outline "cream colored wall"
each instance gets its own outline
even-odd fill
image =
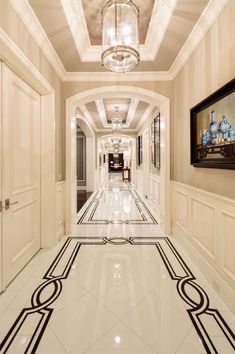
[[[190,108],[192,107],[211,94],[216,90],[235,77],[235,33],[234,29],[235,19],[235,1],[231,0],[224,9],[181,71],[174,80],[174,97],[173,114],[171,128],[171,140],[172,144],[171,153],[171,176],[173,180],[230,198],[235,198],[235,171],[231,170],[196,168],[190,166]]]
[[[3,29],[11,38],[15,43],[19,47],[35,66],[39,69],[42,74],[48,81],[55,90],[55,114],[56,120],[55,124],[56,144],[56,172],[57,180],[61,180],[64,176],[63,165],[64,135],[63,126],[62,103],[62,98],[61,93],[62,87],[60,79],[51,66],[43,53],[36,43],[8,0],[0,0],[0,25]]]
[[[87,82],[64,82],[63,85],[63,100],[81,92],[95,88],[101,87],[112,86],[129,86],[138,87],[150,90],[156,92],[172,99],[173,95],[173,86],[172,82],[168,81],[150,82],[121,82],[123,81],[117,82],[114,81],[110,82],[91,82],[85,81]]]

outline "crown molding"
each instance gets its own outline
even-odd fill
[[[69,26],[80,58],[82,62],[96,62],[100,60],[102,51],[102,45],[91,45],[89,33],[82,3],[82,0],[60,0]],[[155,2],[146,38],[145,44],[139,46],[139,49],[141,61],[153,61],[156,57],[173,12],[177,2],[177,0],[159,0]]]
[[[72,82],[78,82],[82,81],[82,82],[86,81],[93,82],[125,82],[142,81],[140,82],[147,81],[168,81],[172,80],[172,78],[168,71],[162,72],[129,72],[121,74],[120,73],[104,72],[68,72],[63,76],[63,81]]]
[[[25,54],[21,50],[3,29],[0,25],[0,59],[6,62],[8,66],[12,68],[17,73],[25,80],[35,89],[41,94],[49,94],[53,93],[53,89],[46,79]]]
[[[9,1],[25,25],[27,29],[32,36],[35,41],[49,61],[53,68],[59,76],[62,79],[66,73],[66,71],[56,52],[48,38],[45,32],[35,14],[27,0],[9,0]]]
[[[28,0],[9,0],[12,5],[38,45],[56,72],[63,81],[68,82],[112,82],[157,81],[172,81],[185,64],[207,32],[228,2],[230,0],[210,0],[199,19],[171,67],[168,71],[140,72],[131,72],[123,74],[117,74],[110,72],[66,72],[64,67],[29,3]],[[154,50],[157,51],[164,34],[162,29],[159,33],[156,29],[156,21],[160,21],[161,26],[167,28],[167,19],[162,25],[161,20],[158,16],[165,11],[169,20],[174,9],[176,0],[160,0],[155,2],[149,30],[147,34],[145,46],[140,46],[142,52],[144,52],[143,56],[151,55],[151,61],[156,56]],[[77,47],[80,46],[79,52],[85,53],[85,59],[96,56],[97,61],[97,51],[100,46],[91,46],[81,0],[60,0],[62,4],[67,10],[71,17],[71,7],[76,9],[76,13],[72,17],[73,26],[78,29],[78,37],[81,41],[77,41]],[[78,11],[80,13],[79,22],[75,15]],[[159,46],[154,49],[148,49],[151,46]],[[159,39],[155,39],[157,34]]]
[[[204,37],[223,9],[225,7],[229,0],[210,0],[193,29],[186,41],[168,72],[170,76],[174,79],[179,72],[185,64],[201,41]]]
[[[145,45],[146,50],[151,54],[152,61],[155,60],[161,44],[173,13],[178,0],[159,0],[154,3],[153,12],[150,20],[149,27],[146,38]],[[141,60],[145,60],[142,58],[141,56]]]

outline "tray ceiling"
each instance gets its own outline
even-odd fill
[[[101,42],[100,11],[106,0],[29,0],[30,5],[67,72],[99,72],[106,71],[101,67],[100,58],[102,49]],[[165,71],[169,70],[200,17],[209,0],[136,0],[137,5],[140,7],[140,40],[141,44],[140,48],[141,62],[135,71]]]

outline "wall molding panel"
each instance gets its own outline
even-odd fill
[[[57,234],[58,242],[65,234],[65,181],[61,181],[56,183],[56,220],[57,230]]]
[[[144,193],[143,186],[147,184],[147,198],[150,204],[153,209],[160,208],[160,176],[155,175],[151,173],[146,174],[143,169],[137,169],[136,172],[136,188],[140,195],[144,197]],[[147,181],[145,180],[147,175]]]
[[[160,205],[160,176],[154,175],[150,173],[149,172],[148,181],[148,195],[147,193],[148,199],[149,201],[154,208],[159,207]]]
[[[234,299],[235,285],[235,259],[234,254],[235,240],[234,236],[235,224],[235,201],[216,194],[211,193],[177,182],[171,181],[172,213],[172,234],[184,247],[206,277],[234,313],[235,311]]]

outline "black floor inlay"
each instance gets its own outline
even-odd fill
[[[27,321],[30,321],[30,317],[34,316],[34,322],[35,328],[32,328],[32,336],[24,353],[35,353],[38,346],[53,313],[53,304],[60,295],[63,288],[63,283],[68,278],[71,268],[79,254],[81,247],[92,245],[103,246],[107,244],[115,245],[122,247],[126,244],[134,246],[139,246],[152,245],[158,251],[167,270],[171,278],[176,284],[176,288],[179,295],[188,307],[187,311],[194,327],[203,344],[206,353],[210,353],[227,354],[219,352],[214,342],[214,337],[209,335],[207,324],[204,320],[204,316],[209,316],[217,323],[229,344],[235,351],[235,337],[233,332],[219,311],[211,307],[209,298],[205,290],[197,284],[195,277],[168,237],[155,238],[157,237],[129,237],[131,238],[114,237],[110,238],[106,237],[101,238],[95,237],[75,237],[73,238],[68,238],[57,255],[49,268],[43,278],[44,282],[36,289],[31,298],[31,306],[23,309],[15,321],[0,345],[0,349],[1,353],[7,353],[18,334]],[[47,287],[53,286],[53,292],[49,291],[50,296],[46,297],[43,293]],[[197,295],[196,297],[190,296],[189,288],[193,288]],[[36,323],[35,319],[36,315],[38,319]]]
[[[126,187],[118,188],[118,191],[128,193],[130,193],[131,197],[135,204],[136,208],[138,212],[139,218],[133,219],[125,219],[115,220],[107,218],[102,219],[95,216],[99,207],[105,196],[104,194],[107,192],[112,192],[114,188],[101,188],[97,191],[89,204],[83,212],[79,219],[77,223],[80,224],[91,225],[91,224],[95,225],[106,224],[137,224],[139,225],[158,224],[157,221],[149,209],[146,204],[140,196],[137,191],[130,187],[130,184],[126,183]]]

